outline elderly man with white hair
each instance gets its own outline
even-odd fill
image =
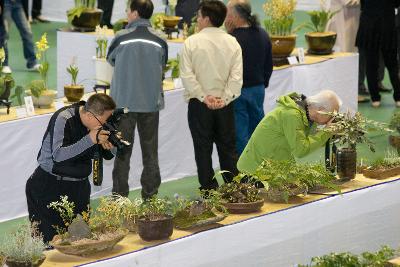
[[[326,112],[338,111],[341,104],[341,100],[333,91],[327,90],[323,90],[317,94],[309,97],[295,93],[291,93],[280,97],[277,101],[277,107],[266,115],[256,128],[242,154],[241,155],[237,164],[238,170],[242,172],[254,172],[264,159],[288,160],[305,156],[320,147],[322,147],[331,136],[330,134],[322,131],[316,131],[316,126],[330,124],[332,119],[330,115],[322,114]]]

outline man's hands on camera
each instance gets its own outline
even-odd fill
[[[223,108],[226,105],[224,99],[223,101],[220,97],[210,96],[212,95],[207,95],[204,99],[204,103],[206,104],[209,109],[213,109],[214,110]]]
[[[99,128],[95,129],[90,130],[89,135],[91,139],[91,140],[94,144],[98,144],[102,145],[103,148],[109,150],[113,148],[114,147],[108,140],[110,132]]]

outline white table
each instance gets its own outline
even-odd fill
[[[310,263],[311,257],[327,254],[331,252],[350,252],[359,254],[365,251],[376,251],[383,245],[388,245],[393,248],[398,248],[400,240],[400,199],[398,195],[400,188],[400,180],[390,182],[319,200],[299,206],[252,218],[248,220],[222,227],[202,232],[152,247],[80,266],[117,266],[135,267],[165,266],[184,267],[195,266],[202,267],[211,266],[226,267],[261,266],[286,267]]]
[[[27,214],[24,188],[27,179],[36,167],[36,157],[51,114],[18,120],[0,123],[0,139],[3,143],[0,147],[0,154],[3,158],[0,162],[0,222]],[[269,87],[266,91],[265,110],[269,111],[274,107],[277,96],[285,94],[291,91],[297,91],[308,95],[315,94],[318,90],[328,88],[334,89],[343,100],[345,108],[357,109],[357,92],[358,54],[333,59],[312,65],[297,66],[273,72]],[[174,179],[196,174],[196,169],[192,141],[187,122],[187,105],[183,99],[183,89],[166,92],[165,96],[166,108],[160,113],[159,142],[159,159],[162,181]],[[130,187],[134,188],[139,186],[139,179],[142,167],[140,148],[136,142],[131,160]],[[91,189],[95,196],[110,193],[112,184],[111,175],[113,161],[106,162],[104,169],[104,179],[102,188]],[[5,109],[1,109],[0,116],[6,113]],[[213,163],[218,166],[215,154]]]
[[[72,83],[71,82],[70,74],[65,70],[71,63],[74,57],[76,58],[76,64],[79,68],[78,81],[84,80],[83,84],[87,93],[93,91],[95,72],[95,66],[92,57],[95,56],[96,46],[96,41],[95,43],[96,35],[93,33],[85,33],[71,32],[57,31],[57,85],[58,97],[64,96],[64,85]],[[169,59],[176,58],[183,44],[183,43],[172,42],[168,42],[168,55]],[[108,44],[109,46],[114,36],[110,35],[108,38]]]

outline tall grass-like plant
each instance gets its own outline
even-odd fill
[[[105,26],[101,27],[98,25],[96,28],[95,33],[96,31],[96,42],[97,46],[96,47],[96,58],[105,59],[107,55],[107,48],[108,44],[107,31],[108,30],[107,26],[103,25]]]
[[[71,23],[72,21],[75,17],[79,18],[84,11],[95,9],[96,5],[96,0],[76,0],[74,1],[75,5],[74,8],[71,9],[67,11],[68,22]]]
[[[31,263],[37,262],[39,260],[43,257],[43,252],[46,246],[44,244],[42,235],[38,232],[37,223],[26,222],[21,225],[14,231],[8,234],[6,234],[0,244],[0,254],[11,260],[20,262]]]
[[[320,2],[321,10],[316,10],[307,12],[307,13],[310,17],[310,22],[308,22],[305,26],[305,27],[314,32],[322,32],[326,31],[326,27],[331,18],[339,12],[339,10],[335,11],[330,11],[327,7],[324,0],[320,0]]]
[[[297,2],[296,0],[269,0],[263,5],[263,9],[265,13],[266,17],[264,24],[267,31],[270,35],[281,36],[287,36],[293,34],[297,29],[294,30],[292,29],[294,21],[294,13]]]

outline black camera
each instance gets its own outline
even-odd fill
[[[129,108],[118,108],[114,110],[114,111],[107,121],[107,122],[103,124],[102,129],[110,132],[108,140],[113,146],[117,147],[118,151],[130,145],[131,144],[127,141],[118,136],[118,130],[116,129],[116,125],[119,120],[122,117],[120,116],[129,112]]]

